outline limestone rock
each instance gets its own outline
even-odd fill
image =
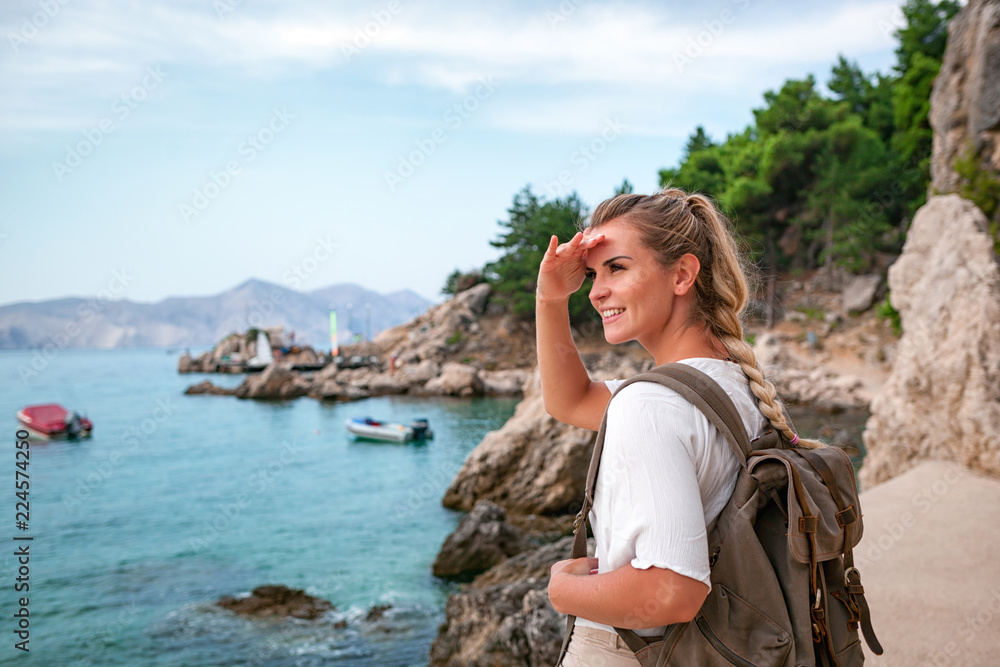
[[[547,590],[550,566],[557,561],[570,557],[573,538],[565,538],[557,542],[510,558],[474,580],[468,588],[450,596],[446,608],[446,618],[431,648],[430,663],[433,667],[460,667],[496,665],[512,665],[553,666],[557,660],[566,618],[554,611],[548,601]]]
[[[487,302],[491,292],[491,286],[487,283],[481,283],[459,293],[455,298],[456,302],[466,307],[473,313],[477,315],[483,315]]]
[[[422,393],[467,397],[483,395],[483,382],[479,377],[477,369],[469,365],[451,362],[444,365],[439,376],[427,382],[423,387]]]
[[[432,567],[435,576],[446,578],[470,578],[487,570],[509,557],[524,551],[531,544],[521,530],[505,522],[506,514],[503,509],[488,501],[479,501],[470,513],[463,518],[456,529],[445,541]]]
[[[590,431],[560,423],[546,413],[541,394],[540,376],[536,367],[526,385],[525,396],[518,405],[513,416],[499,430],[489,433],[469,455],[445,494],[443,504],[447,507],[468,511],[481,499],[489,499],[514,514],[555,514],[576,512],[580,505],[595,434]],[[594,369],[598,377],[626,378],[638,372],[630,358],[611,353],[603,359],[587,361],[587,367]]]
[[[396,373],[402,377],[409,384],[422,384],[438,376],[441,371],[440,364],[428,359],[415,364],[411,364],[405,365],[397,369]]]
[[[263,371],[258,374],[249,376],[236,390],[235,394],[238,398],[261,399],[290,399],[306,395],[310,388],[311,383],[289,368],[286,364],[272,363]]]
[[[497,371],[479,371],[479,375],[483,383],[484,394],[492,396],[515,396],[523,393],[525,383],[530,377],[530,371],[517,369]]]
[[[386,373],[379,373],[370,377],[367,382],[367,388],[372,396],[376,396],[394,394],[402,394],[408,391],[410,384],[404,378],[394,374]]]
[[[844,288],[842,295],[843,310],[848,313],[865,311],[873,305],[879,287],[883,278],[877,274],[853,276]]]
[[[835,413],[851,409],[868,407],[871,399],[860,379],[849,375],[841,375],[824,368],[815,368],[808,370],[793,368],[784,368],[767,373],[766,377],[774,384],[781,399],[790,404],[805,405],[819,411]]]
[[[253,589],[251,595],[243,597],[224,596],[215,603],[221,607],[242,615],[261,617],[280,616],[288,616],[301,619],[312,620],[317,618],[327,611],[333,609],[333,605],[327,600],[310,596],[300,589],[291,589],[282,585],[264,585]]]
[[[863,437],[869,453],[860,474],[865,485],[872,485],[899,474],[924,459],[950,460],[993,475],[1000,475],[1000,344],[1000,270],[985,216],[971,203],[955,195],[934,196],[916,213],[901,256],[888,272],[892,304],[900,314],[903,332],[893,359],[893,367],[881,393],[872,401],[870,419]]]
[[[961,157],[970,145],[978,156],[981,167],[1000,173],[1000,78],[997,74],[1000,70],[1000,0],[972,0],[950,21],[948,42],[940,71],[935,80],[930,102],[930,123],[934,131],[931,164],[931,190],[942,193],[956,192],[960,179],[954,169],[955,158]]]

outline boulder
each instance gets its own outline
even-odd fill
[[[421,393],[467,397],[472,396],[478,396],[483,394],[483,382],[479,377],[477,369],[473,366],[452,362],[444,364],[440,375],[424,384]]]
[[[406,379],[395,374],[385,373],[378,373],[368,378],[367,383],[368,390],[372,396],[399,394],[403,394],[407,392],[410,386]]]
[[[847,410],[867,407],[872,399],[865,389],[862,381],[857,377],[839,374],[825,368],[818,367],[809,370],[794,368],[784,368],[768,372],[766,376],[774,385],[781,399],[790,404],[809,406],[817,411],[835,413]]]
[[[455,302],[466,307],[475,315],[482,315],[485,311],[486,306],[492,289],[488,283],[481,283],[461,292],[455,296]]]
[[[861,474],[863,484],[870,485],[889,479],[925,459],[950,460],[993,475],[1000,475],[1000,344],[1000,268],[985,216],[970,202],[955,195],[934,196],[916,213],[901,256],[889,270],[890,298],[901,319],[903,333],[893,357],[893,366],[881,393],[873,399],[864,439],[868,452]]]
[[[433,564],[433,574],[438,577],[464,579],[481,573],[528,548],[530,544],[527,538],[521,530],[505,522],[506,514],[502,508],[488,501],[480,501],[461,521],[456,529],[445,541]]]
[[[185,351],[180,357],[178,361],[178,373],[189,373],[196,372],[195,360],[191,356],[189,351]]]
[[[206,380],[190,386],[184,391],[184,395],[201,395],[205,394],[214,395],[225,395],[230,396],[236,394],[236,389],[225,388],[216,386],[210,380]]]
[[[996,76],[1000,68],[1000,0],[971,0],[948,24],[949,37],[939,73],[935,79],[931,96],[929,122],[934,131],[931,164],[931,191],[942,193],[957,192],[960,186],[960,179],[954,168],[955,158],[962,158],[971,146],[981,168],[1000,174],[1000,76]]]
[[[333,605],[327,600],[310,596],[300,589],[292,589],[282,585],[264,585],[255,588],[249,596],[234,597],[226,595],[217,601],[216,605],[242,615],[258,617],[278,616],[312,620],[333,609]]]
[[[848,313],[866,311],[873,305],[877,293],[882,281],[882,277],[876,274],[854,276],[849,280],[842,293],[842,302],[844,311]]]
[[[401,379],[409,385],[418,384],[423,384],[439,375],[441,371],[440,365],[432,360],[427,359],[414,364],[408,364],[398,368],[395,372]]]
[[[530,373],[524,370],[516,369],[496,371],[479,371],[479,376],[483,382],[483,394],[493,396],[514,396],[523,394],[525,382],[530,378]]]
[[[235,394],[238,398],[249,399],[290,399],[306,395],[310,388],[311,382],[303,378],[297,373],[291,370],[286,364],[272,363],[264,370],[258,374],[248,376],[246,380],[236,389]]]
[[[573,539],[568,537],[556,542],[512,557],[478,577],[464,590],[449,597],[445,611],[446,617],[431,648],[429,664],[434,667],[460,667],[498,665],[512,665],[553,666],[557,660],[565,627],[565,617],[554,611],[548,601],[547,588],[551,564],[570,557]]]
[[[580,506],[595,434],[590,431],[560,423],[546,413],[541,393],[540,376],[536,367],[526,385],[525,395],[518,405],[513,416],[498,430],[488,434],[468,456],[446,492],[443,503],[446,507],[468,511],[481,499],[488,499],[514,514],[556,514],[575,513]],[[638,372],[634,362],[624,355],[610,352],[603,358],[589,361],[587,366],[602,377],[626,378]]]

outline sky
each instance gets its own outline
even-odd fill
[[[901,2],[878,0],[647,2],[576,0],[457,2],[271,0],[3,0],[0,17],[0,304],[94,295],[151,303],[169,296],[211,296],[253,277],[303,291],[349,282],[383,293],[407,289],[437,301],[448,273],[476,269],[499,255],[492,245],[514,195],[527,185],[548,199],[576,191],[592,209],[628,177],[638,193],[656,191],[658,169],[677,165],[685,141],[699,123],[717,140],[746,128],[766,91],[811,74],[824,84],[839,53],[869,72],[891,70]]]

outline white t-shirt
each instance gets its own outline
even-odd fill
[[[707,534],[730,498],[736,482],[740,464],[724,437],[699,409],[670,388],[648,382],[637,382],[625,388],[609,403],[604,447],[590,517],[595,537],[600,574],[631,564],[636,569],[666,568],[711,586]],[[697,358],[682,361],[714,378],[732,399],[751,438],[763,433],[767,422],[749,388],[749,381],[738,364],[717,359]],[[612,627],[577,618],[577,624],[614,632]],[[612,394],[623,382],[619,379],[605,382]],[[663,628],[637,632],[645,637],[662,633]]]

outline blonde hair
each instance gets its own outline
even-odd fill
[[[670,269],[682,255],[690,253],[699,259],[701,267],[695,282],[695,298],[692,310],[692,325],[702,325],[722,343],[731,359],[738,363],[749,380],[752,393],[757,397],[760,410],[787,440],[792,441],[796,436],[788,422],[774,385],[766,379],[750,345],[745,341],[742,317],[749,295],[747,275],[749,270],[742,258],[731,223],[705,195],[689,193],[671,187],[653,195],[622,194],[602,202],[590,217],[589,225],[592,229],[619,218],[638,229],[643,243],[655,253],[663,266]],[[826,446],[820,441],[799,439],[798,446],[812,448]]]

